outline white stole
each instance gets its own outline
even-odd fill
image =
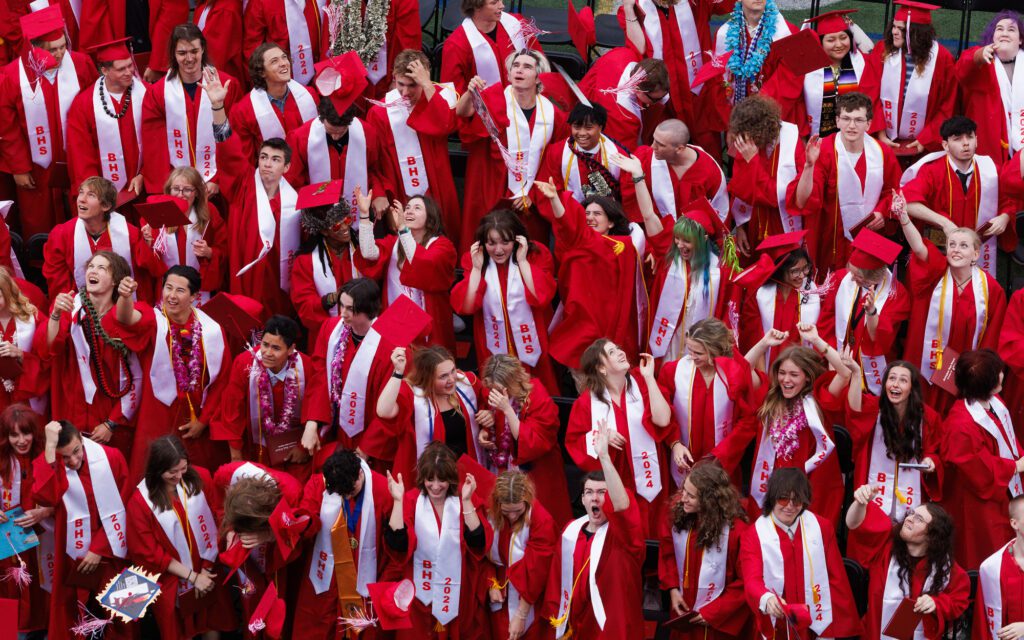
[[[812,135],[819,134],[821,126],[821,116],[824,88],[824,67],[807,73],[804,77],[803,84],[803,92],[808,124]],[[863,76],[865,63],[864,57],[855,45],[850,51],[851,62],[859,85]],[[837,140],[840,136],[836,134]]]
[[[1012,550],[1016,539],[1015,537],[981,563],[979,570],[980,593],[983,599],[987,637],[991,640],[998,640],[997,632],[1003,627],[1003,601],[1001,589],[1001,574],[1004,558],[1007,554],[1011,554],[1010,563],[1016,562],[1012,556]],[[974,623],[981,624],[981,620]]]
[[[489,260],[484,275],[486,287],[483,297],[482,310],[484,318],[484,326],[488,349],[491,354],[506,354],[510,352],[507,336],[511,334],[517,356],[525,364],[532,367],[537,365],[541,351],[539,335],[532,309],[526,300],[526,290],[518,264],[510,260],[508,264],[507,281],[507,295],[503,296],[498,274],[497,266],[493,260]],[[508,316],[507,323],[505,317],[506,312]]]
[[[179,76],[168,73],[164,84],[165,122],[169,162],[172,167],[194,166],[206,182],[211,180],[217,172],[216,155],[216,142],[213,131],[213,114],[211,101],[202,86],[197,87],[195,96],[199,99],[194,142],[190,136],[189,121],[185,98],[185,92]],[[193,141],[195,155],[194,162],[192,158],[192,145]]]
[[[264,445],[267,434],[263,434],[263,427],[261,423],[261,412],[259,400],[259,378],[264,368],[259,351],[255,351],[252,365],[249,369],[248,384],[248,403],[251,432],[253,443],[257,445]],[[306,387],[306,378],[304,367],[303,358],[300,356],[295,359],[294,371],[288,371],[286,377],[296,376],[298,385],[298,398],[293,423],[284,427],[288,429],[296,428],[300,421],[301,409]],[[276,411],[276,407],[273,407],[273,396],[270,400],[271,408]],[[286,369],[291,365],[285,364]]]
[[[83,463],[88,465],[98,515],[112,551],[117,558],[125,558],[127,554],[126,518],[124,505],[106,453],[101,445],[83,437],[81,441],[85,455]],[[65,553],[76,561],[82,558],[89,552],[92,538],[92,526],[87,494],[77,471],[64,467],[68,486],[62,498],[67,517]]]
[[[918,71],[916,65],[906,81],[906,91],[903,95],[903,87],[905,68],[904,50],[900,49],[887,57],[883,62],[880,89],[880,98],[885,119],[886,135],[892,140],[915,140],[923,128],[926,120],[928,100],[940,46],[937,41],[932,43],[931,49],[923,70]],[[896,113],[902,94],[903,98],[902,110]]]
[[[1004,126],[1007,132],[1010,157],[1024,148],[1024,49],[1017,53],[1012,84],[1002,63],[993,63],[995,73],[1005,116]]]
[[[873,430],[867,480],[873,485],[881,485],[882,489],[872,501],[895,522],[899,522],[921,502],[921,473],[919,469],[900,468],[895,460],[889,456],[884,440],[884,436],[880,413]],[[921,462],[915,458],[909,461],[913,463]],[[894,500],[898,492],[901,496]],[[923,424],[916,428],[923,429]]]
[[[55,80],[58,98],[58,106],[62,130],[62,140],[54,140],[50,127],[48,111],[42,84],[50,81],[43,76],[38,76],[34,90],[28,79],[23,59],[19,58],[18,65],[21,99],[25,115],[27,140],[30,150],[33,163],[43,168],[48,168],[52,162],[54,149],[64,146],[66,135],[66,117],[71,104],[80,89],[77,73],[72,55],[65,55],[58,68]]]
[[[185,230],[185,264],[199,271],[201,268],[193,247],[194,243],[202,239],[205,234],[205,229],[201,232],[198,228],[198,218],[194,208],[191,208],[188,213],[190,224],[182,230],[180,226],[175,234],[167,234],[164,227],[166,242],[165,248],[162,252],[157,251],[165,265],[169,267],[181,264],[177,239],[178,233]],[[210,224],[208,220],[207,227]]]
[[[652,354],[657,358],[666,357],[671,346],[678,346],[682,341],[682,335],[696,322],[714,315],[720,291],[721,275],[718,256],[710,251],[708,255],[709,265],[708,279],[706,281],[703,271],[695,275],[690,268],[689,264],[678,258],[670,265],[652,323],[649,345]],[[707,285],[707,295],[705,295],[705,285]]]
[[[85,399],[87,404],[92,405],[97,389],[90,363],[90,346],[86,339],[80,322],[82,313],[82,296],[88,294],[82,293],[75,297],[72,313],[72,321],[70,329],[70,336],[75,349],[76,360]],[[121,411],[126,418],[130,419],[134,416],[139,405],[142,377],[142,373],[137,354],[133,352],[129,354],[127,359],[129,370],[127,374],[119,363],[118,389],[124,388],[129,376],[133,387],[120,399]]]
[[[878,142],[872,136],[864,136],[863,153],[866,165],[863,189],[855,167],[858,159],[845,149],[841,135],[835,134],[834,141],[836,160],[837,201],[843,224],[843,233],[847,240],[852,240],[851,230],[871,215],[881,196],[884,174],[884,155]]]
[[[907,583],[905,591],[899,575],[899,565],[894,557],[891,557],[887,570],[886,580],[884,585],[879,633],[880,640],[896,640],[884,634],[885,629],[903,600],[912,596],[911,585]],[[932,588],[935,576],[934,566],[923,584],[922,594],[926,594]],[[914,640],[925,640],[923,622],[919,622],[915,629],[913,636]],[[948,579],[943,588],[948,584]]]
[[[627,421],[626,429],[636,492],[640,496],[649,502],[653,501],[662,490],[659,455],[656,441],[643,425],[643,417],[645,409],[643,398],[636,379],[629,373],[625,397]],[[586,435],[586,446],[588,455],[594,459],[598,457],[594,442],[603,420],[610,432],[619,431],[617,423],[614,404],[609,397],[607,405],[591,391],[590,396],[591,418],[591,432]]]
[[[511,532],[509,547],[507,551],[508,557],[508,570],[524,558],[530,535],[530,526],[527,522],[519,531]],[[511,579],[507,581],[508,588],[507,609],[510,625],[517,612],[521,601],[521,596]],[[500,539],[499,531],[492,520],[492,527],[495,531],[491,547],[488,554],[489,560],[496,566],[505,566],[501,559],[499,547]],[[535,606],[530,604],[524,624],[524,630],[530,629],[535,618]],[[501,610],[502,603],[491,603],[492,612]]]
[[[551,101],[542,95],[537,94],[534,115],[534,126],[531,132],[529,120],[515,99],[511,85],[504,90],[506,113],[510,123],[505,132],[508,151],[518,162],[525,162],[524,173],[508,172],[507,187],[513,197],[526,197],[532,187],[546,148],[551,139],[554,129],[555,109]]]
[[[357,349],[342,387],[342,404],[335,408],[340,426],[349,437],[353,438],[364,430],[366,422],[365,417],[368,399],[367,390],[367,383],[375,356],[381,341],[381,335],[371,327]],[[344,322],[339,322],[329,337],[327,374],[328,378],[328,389],[332,389],[336,383],[333,379],[333,368],[329,366],[335,352],[342,346],[338,344]]]
[[[255,88],[250,93],[250,98],[255,118],[263,140],[277,137],[284,139],[286,135],[279,113],[271,103],[265,89]],[[288,93],[294,100],[304,122],[317,117],[318,113],[316,103],[305,86],[293,79],[287,83]]]
[[[358,542],[358,557],[356,591],[365,598],[370,596],[366,585],[377,581],[377,522],[373,491],[372,473],[365,461],[360,460],[361,469],[364,475]],[[325,489],[322,495],[322,500],[319,514],[321,526],[315,539],[308,577],[314,588],[316,594],[324,593],[329,587],[334,574],[334,554],[331,536],[333,528],[342,512],[344,497],[339,494],[329,492]],[[354,532],[349,531],[349,535],[354,537]]]
[[[589,516],[583,516],[568,524],[561,537],[560,554],[560,582],[561,590],[559,601],[558,619],[563,620],[556,628],[555,638],[564,638],[567,629],[574,583],[574,551],[581,530],[589,521]],[[607,616],[596,580],[596,576],[607,535],[609,523],[605,522],[594,532],[589,553],[588,582],[592,610],[599,627],[603,630]]]
[[[565,189],[572,192],[574,199],[582,203],[584,199],[581,176],[578,159],[571,149],[572,137],[564,141],[561,157],[561,173]],[[609,149],[614,152],[617,148],[612,140],[601,134],[597,148],[598,155],[596,159],[601,165],[607,168],[609,172],[614,178],[618,179],[621,173],[620,168],[609,162]]]
[[[171,352],[168,339],[169,327],[167,320],[159,309],[155,310],[156,331],[153,354],[149,378],[151,389],[154,397],[166,406],[171,406],[177,398],[179,391],[173,368]],[[205,404],[209,389],[220,375],[226,347],[226,343],[222,329],[218,323],[200,309],[194,309],[202,330],[202,347],[206,365],[200,368],[208,374],[208,380],[203,388],[202,404]],[[197,355],[196,346],[193,342],[193,355]]]
[[[203,491],[191,496],[186,496],[184,486],[180,483],[176,488],[177,496],[184,508],[193,539],[198,547],[200,558],[215,563],[218,553],[218,530],[214,516]],[[187,532],[183,530],[181,521],[173,507],[165,511],[158,508],[152,500],[144,478],[137,486],[138,491],[154,515],[160,527],[176,551],[179,562],[192,572],[194,568],[190,550],[192,543]]]
[[[965,406],[975,423],[996,441],[1000,458],[1014,461],[1018,460],[1021,456],[1017,443],[1010,413],[999,397],[993,395],[990,399],[991,411],[998,417],[1006,436],[1001,433],[999,427],[977,400],[965,401]],[[1020,473],[1015,473],[1011,476],[1008,486],[1011,496],[1016,497],[1024,493]]]
[[[860,305],[859,286],[853,279],[852,274],[848,272],[841,281],[836,291],[835,304],[835,334],[838,350],[842,351],[846,343],[849,321]],[[865,382],[873,394],[880,395],[883,383],[882,375],[886,367],[886,355],[866,355],[859,345],[858,350]],[[875,291],[875,310],[880,316],[893,285],[891,272],[887,268],[881,284]],[[866,323],[866,317],[862,319]]]
[[[485,81],[487,86],[501,83],[501,68],[504,64],[504,60],[497,60],[490,39],[479,31],[471,19],[467,17],[463,20],[462,25],[464,32],[472,50],[477,75]],[[509,37],[515,51],[519,51],[527,47],[525,39],[522,35],[522,25],[516,17],[506,12],[501,12],[500,25]]]
[[[104,109],[104,100],[108,111],[115,113],[118,111],[114,106],[108,91],[105,91],[101,99],[100,84],[105,81],[102,77],[94,84],[92,103],[101,170],[104,177],[113,183],[118,191],[122,190],[134,176],[127,176],[128,169],[119,127],[119,120],[109,116]],[[142,145],[141,125],[142,121],[142,107],[146,89],[143,82],[137,80],[132,83],[130,112],[134,126],[140,167],[142,163],[141,151]],[[127,100],[127,92],[122,98]]]
[[[778,160],[776,174],[776,192],[777,206],[782,224],[783,232],[790,232],[802,230],[803,226],[802,217],[788,213],[786,202],[787,190],[789,185],[797,178],[797,170],[795,158],[796,145],[799,139],[799,131],[795,124],[782,121],[778,143]],[[751,218],[753,211],[753,206],[734,196],[731,209],[736,225],[746,224]]]
[[[954,301],[952,296],[956,285],[948,268],[935,286],[929,301],[922,351],[919,367],[923,378],[929,380],[938,368],[939,348],[948,346]],[[971,340],[971,349],[977,349],[988,323],[988,313],[989,285],[987,276],[979,268],[972,268],[971,285],[974,298],[975,316],[975,324]],[[941,323],[941,336],[939,332]]]
[[[459,615],[463,555],[461,545],[461,533],[462,523],[460,499],[456,496],[448,496],[445,500],[439,529],[433,507],[428,497],[422,494],[417,497],[414,516],[416,544],[413,556],[413,572],[416,598],[424,605],[430,607],[433,616],[442,626],[447,624]]]
[[[803,469],[808,476],[815,471],[834,451],[835,445],[823,425],[817,403],[809,391],[801,400],[802,410],[806,417],[808,428],[815,439],[815,453],[804,462]],[[751,484],[750,494],[759,506],[763,506],[769,480],[775,468],[776,458],[775,446],[770,436],[770,424],[764,423],[762,427],[761,438],[756,454],[754,474]]]
[[[690,609],[698,612],[706,605],[718,598],[724,590],[726,582],[726,575],[730,526],[727,524],[720,533],[715,546],[702,549],[702,556],[698,577],[696,598]],[[687,529],[679,531],[673,528],[671,532],[676,565],[680,581],[679,590],[683,593],[683,578],[685,574],[686,555],[691,531]]]
[[[694,78],[703,65],[703,56],[694,18],[689,0],[685,0],[669,6],[674,16],[683,47],[683,61],[687,68],[688,82],[692,93],[699,94],[703,85],[694,85]],[[664,37],[661,31],[659,11],[652,0],[637,0],[639,5],[644,14],[643,23],[643,29],[651,44],[652,50],[648,53],[651,58],[664,59]]]
[[[688,353],[677,362],[674,378],[675,391],[672,400],[676,422],[679,427],[680,441],[686,448],[691,449],[691,431],[695,426],[700,430],[700,425],[694,425],[691,411],[693,386],[699,380],[703,384],[702,376]],[[716,367],[716,373],[712,383],[715,445],[721,442],[730,431],[732,426],[733,402],[728,395],[727,385],[723,375]],[[678,470],[675,464],[670,464],[670,471],[676,486],[681,487],[687,474]]]
[[[811,622],[810,628],[819,636],[833,623],[833,611],[829,578],[830,568],[826,563],[825,549],[820,526],[815,515],[805,510],[798,518],[804,556],[803,567],[804,602],[810,608]],[[773,520],[769,517],[761,516],[755,523],[756,532],[761,545],[763,572],[765,586],[780,597],[784,593],[785,577],[779,534]]]
[[[355,190],[358,186],[364,194],[369,192],[366,137],[363,122],[358,118],[354,118],[348,128],[348,142],[344,167],[343,192],[349,204],[355,207]],[[332,180],[332,168],[326,136],[326,131],[323,122],[318,118],[311,120],[307,145],[307,166],[311,185]]]
[[[292,262],[299,245],[301,232],[299,212],[295,208],[297,194],[283,177],[279,182],[280,208],[280,227],[281,245],[279,249],[279,286],[283,291],[290,292],[290,275]],[[278,223],[273,214],[269,197],[260,177],[258,168],[254,174],[258,230],[262,246],[256,259],[243,267],[236,273],[236,277],[243,275],[264,258],[273,246]]]
[[[414,418],[414,432],[416,444],[416,454],[417,458],[422,455],[423,451],[434,439],[435,421],[441,419],[434,402],[420,389],[416,387],[411,387],[413,392]],[[479,427],[475,419],[478,407],[478,400],[475,392],[465,375],[459,372],[456,377],[456,389],[463,416],[470,429],[476,460],[483,465],[487,459],[485,452],[478,441]]]
[[[10,470],[12,481],[10,486],[6,485],[0,477],[0,511],[8,511],[21,505],[21,497],[22,475],[20,462],[16,456],[11,456],[11,466]]]
[[[73,267],[75,283],[79,289],[84,289],[86,284],[85,279],[86,264],[94,254],[93,245],[82,219],[76,219],[73,240]],[[129,266],[130,275],[134,276],[132,250],[131,248],[128,223],[124,216],[115,211],[110,213],[107,230],[111,243],[111,250],[125,259]]]
[[[284,7],[285,19],[289,42],[289,58],[292,64],[293,76],[300,84],[305,85],[313,78],[315,72],[314,65],[314,54],[309,27],[304,12],[305,6],[309,0],[282,0]],[[318,5],[314,10],[320,12]],[[230,37],[227,33],[224,37]]]
[[[396,237],[390,257],[386,278],[387,301],[388,305],[393,304],[399,295],[404,294],[425,311],[426,306],[425,293],[420,289],[402,284],[401,279],[401,270],[411,265],[413,259],[408,255],[403,266],[399,267],[398,261],[401,238]],[[440,236],[436,236],[429,239],[423,249],[429,248]]]
[[[332,262],[323,258],[327,256],[328,249],[324,248],[323,253],[315,249],[311,254],[313,279],[315,289],[320,297],[337,292],[338,288],[337,279],[335,275]],[[354,255],[354,245],[350,242],[347,249],[350,257],[350,266],[353,278],[361,277],[355,266]],[[337,304],[325,312],[330,317],[338,317]],[[340,257],[335,258],[340,261]]]
[[[775,313],[777,297],[777,284],[772,281],[758,288],[755,295],[764,334],[774,328]],[[816,324],[820,313],[820,295],[813,293],[804,293],[803,289],[791,291],[789,295],[798,296],[799,322],[806,324]],[[764,359],[766,372],[768,370],[771,359],[772,348],[768,348],[765,353]],[[788,327],[781,327],[780,330],[789,331]],[[807,302],[802,302],[803,296],[807,296]]]

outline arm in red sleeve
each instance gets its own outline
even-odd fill
[[[269,38],[269,28],[264,0],[254,0],[246,5],[243,18],[243,33],[242,52],[244,60],[248,61],[254,50]],[[287,49],[287,43],[278,43]]]
[[[761,425],[755,414],[738,419],[732,431],[716,445],[709,455],[717,460],[727,472],[732,472],[739,464],[748,446],[756,437]]]
[[[32,495],[35,502],[38,506],[56,508],[60,506],[64,492],[68,489],[68,484],[63,464],[59,458],[53,463],[47,463],[42,453],[33,462],[32,479],[33,477]]]
[[[376,240],[376,245],[378,249],[378,256],[376,260],[372,261],[365,259],[357,248],[355,255],[355,266],[362,275],[369,278],[380,281],[386,275],[394,243],[397,241],[397,237],[393,235],[389,235],[384,238]]]
[[[549,306],[557,290],[557,283],[554,276],[554,263],[552,255],[547,247],[531,240],[532,253],[527,256],[532,272],[533,282],[535,291],[531,292],[527,287],[525,293],[527,303],[532,307],[545,307]]]
[[[938,638],[947,626],[965,612],[970,602],[970,581],[965,571],[957,563],[952,564],[947,585],[940,593],[931,596],[937,608],[932,614],[925,615],[923,619],[925,638]],[[978,598],[982,597],[979,591]]]
[[[170,35],[175,26],[189,21],[189,8],[188,3],[177,0],[151,0],[149,10],[149,30],[152,46],[147,66],[154,71],[164,73],[169,69],[168,51]]]
[[[0,138],[5,142],[0,147],[0,164],[13,174],[29,173],[32,169],[31,153],[27,144],[26,133],[21,127],[23,120],[19,114],[18,103],[21,98],[20,87],[6,74],[0,72]]]
[[[248,408],[249,378],[247,370],[253,359],[249,352],[244,352],[235,358],[230,370],[228,383],[223,392],[219,415],[211,424],[210,437],[214,440],[226,440],[231,448],[241,449],[245,429],[248,422]]]
[[[727,559],[727,583],[722,593],[715,600],[701,608],[701,615],[711,627],[730,636],[739,637],[750,615],[745,596],[739,556],[740,541],[747,525],[738,520],[734,520],[730,529]]]
[[[680,581],[674,546],[671,521],[664,517],[659,525],[659,551],[658,572],[660,588],[664,590],[679,589]]]
[[[575,401],[571,410],[564,443],[566,449],[577,466],[584,471],[600,470],[600,462],[587,453],[586,440],[591,430],[591,399],[589,394],[583,394]]]
[[[470,253],[466,252],[461,257],[460,264],[464,272],[464,277],[455,284],[450,295],[450,302],[454,310],[459,313],[474,314],[482,308],[482,303],[487,284],[482,274],[475,294],[472,300],[467,300],[472,267],[472,258]]]
[[[122,340],[131,351],[137,353],[152,347],[155,341],[156,327],[155,311],[153,307],[144,303],[135,303],[134,307],[141,315],[141,319],[134,325],[123,324],[118,321],[115,314],[106,314],[101,321],[102,326],[108,334]]]
[[[66,149],[76,151],[68,154],[68,161],[72,191],[88,176],[103,175],[99,163],[99,158],[92,103],[93,87],[83,87],[68,111],[65,136],[67,142]]]
[[[322,524],[319,515],[322,503],[323,493],[325,488],[323,475],[319,473],[314,473],[304,485],[299,509],[311,515],[311,523],[303,532],[302,537],[308,540],[315,539],[321,528]]]
[[[942,123],[953,115],[956,103],[957,94],[959,90],[954,61],[948,50],[940,44],[928,99],[928,116],[923,128],[918,134],[916,139],[929,152],[941,150],[941,137],[939,131]]]
[[[392,0],[392,17],[389,21],[393,27],[393,36],[389,34],[389,46],[394,43],[395,50],[399,51],[409,49],[418,50],[422,49],[422,34],[418,2],[411,0]]]
[[[420,289],[427,292],[448,292],[455,278],[455,269],[458,257],[454,245],[446,237],[440,236],[427,247],[420,246],[416,250],[414,258],[405,264],[401,271],[400,278],[402,284]]]
[[[958,476],[966,488],[981,499],[990,500],[1006,492],[1011,477],[1016,473],[1015,461],[1002,458],[991,452],[981,436],[981,431],[962,407],[954,407],[952,414],[947,417],[943,427],[946,433],[945,462],[958,470]]]
[[[511,572],[517,579],[515,583],[523,599],[532,604],[538,605],[544,590],[552,557],[556,551],[559,538],[552,517],[546,513],[540,514],[543,508],[538,506],[534,507],[530,524],[530,536],[525,549],[522,572],[516,571],[518,564]]]
[[[302,422],[312,420],[325,424],[331,422],[332,412],[327,385],[327,352],[330,335],[337,325],[335,321],[322,326],[318,334],[316,344],[312,352],[311,359],[313,364],[311,375],[307,378],[306,397],[303,403]],[[374,402],[376,398],[368,399],[368,402]]]
[[[468,82],[475,74],[475,64],[472,52],[465,35],[457,30],[446,39],[442,52],[440,75],[441,82],[449,82],[453,84],[456,90],[460,95],[466,91]]]
[[[531,382],[533,386],[529,398],[529,406],[520,418],[519,437],[517,443],[517,464],[529,463],[546,454],[558,446],[559,417],[557,407],[544,387],[535,377]]]
[[[738,198],[751,205],[778,208],[778,202],[776,188],[776,179],[770,175],[770,163],[760,151],[748,162],[738,154],[735,160],[733,175],[728,184],[728,190],[731,195]]]
[[[128,522],[127,530],[128,542],[128,552],[131,562],[142,565],[147,571],[158,573],[166,572],[172,560],[177,559],[167,553],[163,547],[157,540],[166,535],[155,521],[152,511],[137,490],[126,505]]]

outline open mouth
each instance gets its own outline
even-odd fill
[[[93,275],[94,276],[87,276],[86,280],[87,284],[92,285],[98,285],[100,281],[98,277]]]
[[[590,508],[590,514],[595,517],[601,514],[601,508],[598,504],[593,504]]]

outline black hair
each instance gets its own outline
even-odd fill
[[[381,305],[381,290],[375,281],[369,278],[362,277],[352,279],[344,283],[339,290],[339,294],[344,293],[350,296],[353,302],[353,312],[365,314],[370,318],[374,318],[380,313]]]
[[[201,291],[201,277],[200,272],[193,267],[181,264],[170,267],[164,274],[162,280],[162,284],[166,285],[169,276],[177,276],[187,279],[189,290],[193,295]]]
[[[264,334],[274,335],[280,337],[288,347],[294,346],[300,331],[298,324],[292,318],[282,315],[273,315],[267,321],[264,328]]]
[[[791,498],[801,502],[805,509],[810,505],[812,498],[812,489],[806,474],[802,468],[790,467],[775,469],[768,481],[764,501],[762,512],[764,516],[770,515],[779,500]]]
[[[596,204],[600,206],[609,219],[610,227],[607,235],[616,236],[626,236],[630,235],[630,231],[629,220],[621,204],[613,198],[605,196],[593,195],[585,198],[583,204],[584,209],[591,204]]]
[[[943,141],[948,140],[953,137],[961,136],[976,133],[977,129],[977,125],[975,121],[963,115],[955,115],[943,122],[940,126],[940,136]]]
[[[286,165],[290,163],[292,159],[292,150],[285,140],[281,138],[275,137],[263,141],[260,146],[260,150],[268,147],[275,150],[283,152]]]
[[[328,99],[321,99],[318,105],[318,117],[325,122],[334,126],[349,126],[356,116],[358,109],[355,104],[351,105],[343,114],[338,114],[332,100]]]
[[[567,120],[569,125],[585,126],[594,125],[604,129],[607,123],[608,115],[607,111],[601,104],[594,103],[590,106],[580,103],[573,107],[568,115]]]
[[[78,429],[68,420],[59,420],[57,421],[61,426],[61,430],[58,436],[56,445],[58,449],[65,447],[69,444],[76,438],[81,439],[81,435]]]
[[[352,494],[361,470],[361,462],[359,457],[351,450],[338,447],[324,463],[322,470],[326,490],[330,493],[345,496]],[[364,488],[370,486],[372,479],[368,477],[364,479]]]
[[[993,394],[999,385],[999,375],[1005,371],[1005,364],[998,354],[990,349],[979,349],[962,353],[956,364],[954,372],[954,381],[960,397],[968,401],[981,401],[988,400]]]

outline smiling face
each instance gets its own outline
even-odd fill
[[[809,383],[809,378],[792,360],[786,359],[780,363],[776,378],[776,381],[784,398],[788,400],[796,397],[803,392]]]
[[[798,289],[802,287],[811,270],[811,265],[809,261],[801,257],[789,268],[784,272],[784,284],[796,289]]]
[[[275,47],[267,50],[263,53],[263,77],[268,82],[286,83],[292,79],[291,63],[285,51],[279,48]]]
[[[406,205],[404,209],[403,216],[404,223],[411,231],[422,230],[426,228],[428,214],[425,201],[421,198],[413,197]]]
[[[571,124],[571,133],[572,137],[580,149],[592,149],[599,143],[603,128],[596,124]]]
[[[927,540],[928,530],[933,518],[926,506],[920,505],[907,515],[902,524],[900,530],[900,536],[903,541],[909,544],[924,544]]]
[[[539,74],[537,62],[531,55],[523,54],[515,57],[512,62],[509,74],[509,82],[514,89],[529,89],[537,87]]]
[[[515,250],[515,240],[504,240],[496,230],[492,229],[488,233],[485,245],[485,249],[491,260],[498,264],[506,264],[512,257]]]
[[[588,479],[585,483],[581,499],[585,511],[590,525],[595,528],[607,522],[607,516],[603,510],[603,506],[607,497],[607,485],[605,482]]]
[[[619,374],[623,374],[629,371],[630,366],[626,352],[614,343],[608,341],[604,346],[599,371],[606,376]]]
[[[1016,21],[1010,18],[1006,18],[1001,20],[996,24],[993,36],[993,42],[997,45],[1001,60],[1007,60],[1016,55],[1022,44],[1022,36]]]
[[[685,343],[686,349],[694,363],[698,368],[713,366],[714,360],[703,343],[686,337]]]
[[[435,368],[433,380],[433,390],[435,397],[448,397],[455,393],[456,389],[456,365],[454,361],[450,360],[445,360]]]
[[[101,69],[101,73],[105,80],[107,89],[112,93],[117,94],[123,93],[133,84],[135,67],[131,58],[116,61]]]
[[[483,22],[495,22],[501,20],[501,15],[504,9],[504,5],[503,0],[485,0],[482,6],[478,7],[473,14],[473,18]]]
[[[198,292],[194,294],[189,290],[189,282],[185,277],[178,275],[168,275],[162,289],[162,297],[163,307],[172,320],[181,323],[185,321],[191,313],[192,307],[196,303]]]
[[[34,440],[34,434],[30,431],[21,431],[16,427],[11,429],[8,435],[8,441],[15,454],[20,456],[24,456],[30,453]]]
[[[773,507],[772,514],[773,518],[778,522],[787,526],[792,525],[803,510],[805,505],[800,501],[791,496],[787,498],[781,498],[777,500]]]
[[[260,349],[263,364],[273,372],[278,373],[285,365],[295,349],[294,345],[288,346],[281,336],[276,335],[265,332],[261,340]]]
[[[113,270],[109,261],[105,256],[94,256],[87,265],[85,273],[86,291],[95,296],[103,296],[113,291],[114,287]]]
[[[592,202],[586,206],[585,211],[586,224],[595,231],[602,235],[607,235],[611,229],[612,225],[609,217],[601,205],[596,202]]]
[[[974,239],[970,234],[960,231],[955,231],[947,235],[946,245],[947,251],[947,261],[950,267],[958,268],[969,267],[977,262],[980,256],[979,247],[975,244]]]
[[[177,63],[180,75],[189,81],[195,81],[202,75],[202,62],[204,50],[201,42],[198,38],[194,40],[179,40],[176,44],[174,50],[174,56]]]
[[[66,445],[57,449],[57,454],[61,457],[62,461],[66,468],[77,471],[81,468],[84,458],[84,449],[81,438],[76,436]]]
[[[424,485],[428,498],[435,500],[444,500],[448,495],[450,484],[449,482],[435,478],[425,480]]]
[[[912,375],[909,369],[897,366],[890,369],[885,381],[886,396],[893,405],[899,405],[907,403],[909,400],[912,388]]]
[[[167,487],[173,488],[180,484],[184,475],[187,471],[189,467],[189,462],[185,459],[180,459],[178,463],[162,473],[161,477]]]
[[[680,491],[680,499],[684,513],[691,514],[699,513],[701,510],[700,497],[700,493],[696,486],[688,479],[686,479]]]
[[[850,52],[851,46],[850,38],[848,32],[842,31],[843,32],[832,33],[824,35],[821,43],[824,50],[834,65],[841,62],[846,55]]]
[[[688,262],[693,257],[694,247],[694,243],[689,239],[681,235],[674,235],[673,241],[679,253],[680,257],[684,262]]]

